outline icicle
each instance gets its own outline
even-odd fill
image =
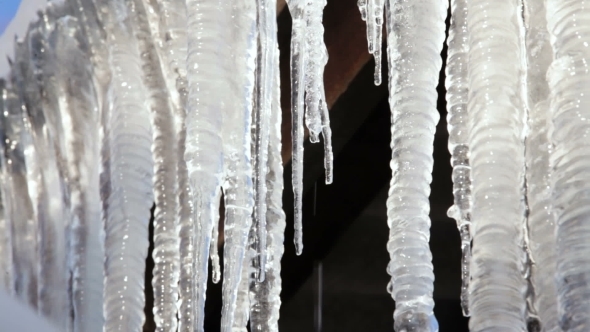
[[[180,247],[180,264],[177,305],[179,318],[178,327],[179,331],[193,332],[194,328],[194,312],[193,308],[195,296],[193,282],[195,237],[193,200],[190,189],[186,163],[184,159],[186,140],[186,130],[185,126],[187,94],[186,62],[187,48],[186,24],[187,20],[185,1],[175,0],[156,1],[145,1],[151,10],[155,11],[157,15],[148,15],[150,27],[158,26],[158,34],[153,34],[162,64],[162,70],[171,100],[174,106],[172,110],[177,140],[177,144],[171,144],[177,146],[178,195],[178,208],[177,212],[178,226],[176,230]]]
[[[178,250],[179,243],[177,229],[178,190],[177,183],[177,165],[169,162],[178,158],[175,144],[177,140],[171,101],[169,99],[166,83],[155,44],[153,40],[147,12],[141,0],[128,1],[129,10],[134,10],[134,28],[142,56],[143,82],[148,90],[153,130],[154,180],[155,211],[154,216],[154,266],[152,283],[154,294],[154,319],[157,331],[176,331],[178,322],[176,318],[178,295],[178,288],[180,258]]]
[[[322,129],[322,125],[319,112],[320,102],[320,94],[324,91],[323,78],[323,71],[328,59],[326,47],[323,40],[324,29],[322,23],[322,13],[327,1],[318,1],[311,5],[311,3],[305,4],[304,10],[305,30],[306,31],[302,45],[304,55],[305,67],[305,71],[303,79],[305,90],[305,124],[309,131],[310,141],[314,143],[319,142],[319,135]]]
[[[141,60],[136,39],[133,34],[131,15],[123,2],[108,2],[100,0],[98,7],[107,8],[102,18],[108,36],[109,54],[109,61],[112,71],[112,78],[108,93],[108,110],[105,141],[107,166],[106,172],[108,177],[102,184],[105,204],[106,235],[105,242],[106,262],[105,295],[105,331],[140,331],[145,319],[143,311],[145,299],[143,281],[148,244],[148,224],[153,198],[152,186],[153,170],[153,162],[151,154],[152,132],[144,87],[141,82]]]
[[[266,277],[262,283],[251,279],[250,286],[251,301],[250,322],[251,332],[278,332],[279,311],[281,303],[280,297],[281,287],[281,260],[284,250],[285,215],[282,208],[283,176],[283,169],[281,155],[281,129],[280,86],[279,70],[275,70],[275,79],[273,84],[272,109],[270,120],[271,129],[268,150],[268,167],[269,171],[266,177],[267,187],[266,202],[267,232],[268,236],[267,247],[267,254]],[[274,61],[278,67],[278,52],[276,52]]]
[[[590,60],[590,31],[589,0],[573,0],[563,1],[547,0],[546,5],[547,20],[554,59],[548,75],[550,93],[550,112],[551,120],[550,138],[553,148],[550,158],[552,209],[557,228],[556,273],[555,277],[558,297],[558,321],[561,328],[569,332],[586,331],[590,325],[590,285],[587,280],[590,273],[590,248],[588,240],[590,233],[590,201],[586,194],[590,187],[589,176],[590,156],[589,141],[587,137],[590,127],[590,101],[587,89],[590,83],[590,76],[587,65]]]
[[[307,5],[305,18],[307,27],[305,38],[305,81],[306,125],[309,130],[311,142],[319,142],[319,134],[322,133],[324,140],[324,165],[326,172],[325,176],[327,185],[333,182],[333,158],[329,117],[325,95],[323,72],[328,60],[327,50],[323,40],[324,29],[322,23],[322,13],[327,1],[317,1]]]
[[[303,249],[302,230],[302,207],[303,185],[303,146],[304,132],[303,123],[305,86],[304,88],[305,58],[304,39],[307,32],[303,19],[304,11],[304,6],[302,1],[290,0],[287,3],[293,19],[290,54],[291,62],[291,103],[292,125],[292,179],[294,195],[294,238],[296,253],[300,255]]]
[[[5,136],[2,143],[6,158],[7,172],[6,190],[7,194],[4,198],[4,205],[7,210],[12,225],[13,257],[12,261],[14,277],[14,293],[20,300],[33,308],[37,307],[37,294],[38,282],[37,265],[39,260],[37,246],[37,226],[34,219],[35,215],[29,192],[29,184],[36,179],[28,179],[29,169],[36,165],[26,163],[27,154],[33,149],[31,139],[24,126],[23,120],[22,105],[12,90],[6,89],[2,94],[4,108],[1,113],[3,129]]]
[[[82,33],[86,38],[92,64],[93,78],[97,92],[100,113],[102,114],[103,106],[106,102],[102,100],[106,95],[111,74],[108,62],[108,47],[104,47],[108,37],[100,17],[106,14],[104,1],[95,3],[94,0],[66,0],[69,4],[73,15],[78,19]]]
[[[4,198],[8,193],[6,189],[4,170],[6,166],[3,156],[0,154],[0,167],[2,168],[0,176],[0,284],[1,290],[8,294],[12,293],[13,276],[12,269],[12,247],[11,224],[10,216],[8,214],[8,210],[4,208]],[[0,99],[0,111],[4,108]],[[0,94],[3,93],[3,87],[0,87]],[[4,84],[1,81],[0,84]]]
[[[68,274],[66,267],[66,210],[68,206],[64,199],[64,186],[59,177],[60,173],[58,167],[54,139],[47,129],[47,118],[44,114],[42,94],[42,64],[44,60],[45,40],[39,22],[31,25],[22,45],[17,48],[14,82],[18,86],[20,98],[26,112],[24,119],[25,127],[30,131],[32,144],[30,154],[26,159],[27,166],[31,164],[35,179],[29,178],[29,191],[37,223],[39,250],[38,290],[37,303],[38,311],[59,327],[64,330],[67,324],[68,302],[67,282]]]
[[[223,185],[225,206],[223,296],[221,332],[230,332],[234,323],[238,289],[241,281],[243,261],[247,244],[248,234],[251,226],[254,201],[254,190],[252,181],[251,148],[251,126],[255,72],[255,60],[257,47],[256,24],[256,13],[255,2],[241,0],[232,3],[229,12],[233,19],[233,25],[230,33],[232,52],[229,58],[232,77],[228,77],[230,84],[230,95],[235,96],[229,104],[223,110],[223,126],[224,170],[226,178]]]
[[[476,0],[467,2],[469,39],[469,99],[468,110],[470,121],[470,136],[469,141],[473,200],[472,210],[473,254],[471,263],[470,302],[471,317],[469,330],[476,331],[521,331],[526,330],[524,315],[526,285],[521,270],[524,257],[522,248],[525,211],[523,195],[524,173],[524,122],[525,112],[522,97],[522,58],[520,21],[522,17],[518,0]]]
[[[434,276],[432,271],[431,254],[428,246],[430,222],[428,215],[431,174],[433,163],[433,143],[436,124],[440,118],[436,109],[436,88],[442,63],[440,53],[445,36],[444,31],[447,8],[447,0],[412,2],[401,0],[390,0],[387,8],[388,48],[390,105],[392,113],[392,157],[391,166],[393,174],[387,202],[388,224],[391,230],[387,246],[391,260],[387,269],[391,277],[391,294],[396,303],[394,315],[394,327],[397,332],[410,331],[438,331],[438,324],[433,313],[434,303],[432,297]]]
[[[363,21],[366,21],[367,25],[367,33],[368,49],[370,54],[373,54],[375,61],[375,65],[374,84],[378,86],[382,83],[381,70],[382,41],[383,19],[383,11],[386,0],[358,0],[357,4],[361,13],[361,17]]]
[[[527,200],[529,207],[528,225],[531,251],[535,262],[532,266],[533,301],[544,332],[555,332],[559,331],[557,316],[557,293],[554,281],[555,269],[555,223],[550,209],[551,197],[549,177],[550,173],[549,159],[551,148],[548,135],[549,124],[549,87],[546,78],[547,70],[553,58],[547,27],[545,1],[525,1],[524,6],[525,25],[528,29],[526,33],[527,65],[527,82],[529,113],[529,133],[526,141],[527,187]]]
[[[193,295],[194,331],[203,331],[205,297],[208,273],[208,258],[213,224],[218,221],[220,194],[223,173],[224,155],[221,133],[222,129],[222,113],[225,107],[227,90],[233,69],[228,64],[232,51],[227,43],[231,43],[231,11],[228,2],[204,2],[197,0],[188,0],[186,4],[188,16],[188,54],[187,63],[188,95],[186,125],[186,148],[185,155],[193,198],[193,206],[195,214],[194,245],[195,245],[193,278],[194,282]]]
[[[216,284],[220,281],[221,275],[221,271],[218,245],[219,235],[219,223],[214,223],[212,230],[210,250],[210,255],[212,266],[212,282]]]
[[[291,43],[291,102],[292,124],[292,144],[293,148],[292,161],[292,177],[295,205],[294,214],[296,254],[300,255],[303,249],[302,232],[303,163],[303,146],[304,134],[303,123],[305,106],[307,124],[312,142],[317,142],[320,129],[324,137],[326,178],[326,183],[331,183],[333,175],[333,161],[331,143],[331,131],[329,127],[328,111],[325,102],[323,79],[323,68],[327,61],[327,52],[323,40],[323,27],[321,23],[322,13],[327,1],[307,2],[300,0],[287,1],[293,20]],[[308,94],[307,101],[304,95]]]
[[[11,188],[9,168],[12,163],[8,158],[7,141],[8,128],[5,128],[10,124],[7,120],[6,116],[8,114],[8,93],[6,81],[0,79],[0,175],[0,270],[0,287],[2,287],[6,294],[13,295],[14,291],[13,248],[12,238],[13,220],[10,207],[11,197],[14,193]]]
[[[467,105],[469,91],[468,82],[468,72],[467,61],[469,46],[467,23],[467,9],[465,0],[452,0],[451,5],[451,21],[448,40],[448,54],[446,70],[447,108],[447,124],[449,135],[449,142],[448,147],[451,154],[451,163],[453,167],[452,179],[453,183],[454,205],[448,210],[448,216],[455,219],[460,232],[462,256],[461,271],[462,282],[461,291],[461,304],[464,316],[469,316],[468,288],[469,282],[469,267],[471,256],[471,187],[468,140],[469,136]]]
[[[230,331],[235,332],[247,332],[251,303],[250,305],[249,288],[251,280],[255,278],[257,274],[256,270],[251,267],[257,266],[254,262],[256,259],[256,251],[252,247],[252,243],[256,233],[256,228],[252,227],[250,231],[248,244],[250,248],[245,250],[240,283],[237,292],[236,307],[233,324]]]
[[[162,68],[167,84],[171,99],[175,105],[177,130],[181,130],[185,124],[179,118],[179,113],[185,113],[187,89],[186,66],[187,42],[187,30],[186,26],[187,22],[186,3],[182,0],[164,0],[155,2],[148,0],[143,1],[149,3],[152,9],[156,11],[156,17],[160,23],[156,43],[163,66]]]
[[[264,281],[267,252],[266,201],[267,186],[266,179],[268,171],[268,150],[270,130],[270,119],[272,111],[272,99],[275,77],[274,73],[279,70],[275,59],[277,38],[276,7],[276,0],[257,0],[257,15],[258,49],[256,73],[255,106],[253,113],[253,158],[255,202],[254,209],[254,226],[257,230],[255,248],[258,256],[255,268],[257,272],[256,278],[260,281]]]
[[[178,213],[179,217],[179,225],[178,229],[180,249],[180,260],[179,295],[179,299],[177,304],[178,310],[179,321],[178,332],[193,332],[195,324],[194,308],[196,296],[194,289],[193,277],[195,269],[194,263],[196,230],[195,213],[193,205],[193,198],[189,184],[189,180],[186,162],[183,157],[179,155],[178,168],[179,194],[180,209]],[[179,134],[178,152],[185,151],[186,130],[183,129]]]
[[[67,213],[66,219],[70,221],[69,230],[70,253],[68,253],[69,268],[72,272],[72,284],[74,319],[74,329],[78,331],[99,331],[103,325],[103,310],[104,248],[101,234],[103,225],[100,217],[99,168],[99,146],[98,101],[92,78],[91,64],[88,57],[86,40],[76,19],[66,16],[55,22],[55,28],[49,39],[48,47],[45,51],[49,60],[44,63],[44,84],[48,97],[44,109],[48,123],[49,130],[58,141],[58,162],[65,164],[60,169],[60,176],[65,177],[68,190],[68,198],[65,203],[72,207]]]

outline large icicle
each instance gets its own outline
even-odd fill
[[[227,99],[228,82],[234,74],[230,65],[231,49],[231,8],[229,2],[205,2],[198,0],[186,0],[188,18],[188,46],[187,69],[188,93],[186,121],[186,150],[184,155],[187,165],[192,195],[195,220],[194,237],[193,277],[194,283],[192,304],[193,314],[193,322],[188,316],[188,308],[183,312],[182,306],[188,298],[181,299],[181,326],[186,332],[193,323],[193,331],[203,332],[205,296],[206,293],[209,251],[213,224],[218,222],[219,205],[223,172],[224,156],[222,137],[222,117],[228,102],[237,96]],[[189,296],[182,288],[181,296]]]
[[[66,256],[66,214],[67,205],[65,201],[64,185],[60,179],[60,174],[53,137],[48,129],[48,121],[44,113],[43,102],[43,87],[37,83],[42,82],[45,47],[45,39],[39,22],[31,25],[22,45],[16,48],[15,66],[13,72],[15,84],[19,87],[18,91],[26,113],[24,120],[25,125],[30,131],[33,143],[30,158],[26,158],[27,166],[37,164],[36,179],[29,178],[30,193],[37,224],[39,249],[38,311],[62,329],[66,329],[68,313],[68,304]]]
[[[65,165],[63,172],[67,182],[69,202],[71,207],[69,231],[70,253],[68,253],[69,268],[72,272],[72,284],[74,327],[75,331],[99,331],[103,324],[103,309],[104,249],[101,235],[103,227],[100,215],[99,170],[100,160],[98,102],[92,75],[91,63],[88,59],[88,47],[78,21],[68,15],[58,20],[48,42],[48,47],[45,51],[49,59],[44,65],[44,80],[47,96],[51,95],[45,108],[50,130],[59,141],[59,152]]]
[[[375,62],[374,85],[380,85],[382,81],[381,73],[382,53],[382,42],[383,20],[384,6],[386,0],[358,0],[357,4],[361,13],[362,20],[366,22],[368,49],[370,54],[373,54]]]
[[[293,170],[292,177],[295,205],[294,211],[295,243],[297,255],[301,254],[303,249],[302,224],[303,170],[304,112],[311,142],[318,142],[320,132],[324,135],[326,183],[331,183],[333,176],[333,160],[331,142],[331,132],[323,82],[323,69],[327,61],[327,51],[323,39],[322,13],[327,0],[308,2],[301,0],[291,0],[287,1],[293,20],[291,43],[291,103],[292,125],[292,165]]]
[[[397,332],[412,331],[438,331],[438,324],[434,315],[432,258],[428,244],[430,235],[429,202],[434,134],[439,115],[436,109],[436,88],[442,61],[440,54],[445,36],[444,29],[448,2],[444,0],[416,1],[390,0],[387,7],[388,51],[390,104],[392,115],[392,155],[391,166],[393,174],[387,202],[388,224],[390,228],[390,236],[387,246],[391,260],[387,269],[391,277],[391,294],[396,303],[394,315],[394,327]]]
[[[256,9],[254,1],[247,0],[233,1],[229,10],[233,23],[230,33],[230,44],[233,49],[229,58],[232,77],[228,77],[230,95],[234,97],[223,110],[223,144],[225,181],[223,185],[225,206],[223,296],[221,332],[230,332],[234,323],[234,314],[237,303],[237,294],[241,279],[244,259],[248,236],[252,222],[252,216],[254,200],[254,190],[252,180],[251,149],[251,128],[254,86],[255,82],[255,63],[257,51],[256,20]]]
[[[145,319],[143,311],[145,300],[143,282],[148,245],[148,225],[153,198],[152,184],[153,172],[153,162],[151,153],[152,133],[148,108],[146,104],[147,96],[141,81],[141,57],[132,27],[132,13],[126,8],[125,3],[100,0],[98,8],[109,8],[104,12],[103,23],[108,36],[109,60],[112,71],[112,77],[108,92],[108,110],[105,140],[104,144],[108,147],[107,170],[110,181],[102,184],[103,199],[106,203],[105,274],[105,331],[140,331]]]
[[[7,89],[5,84],[5,88],[2,92],[3,108],[1,113],[4,136],[2,143],[6,160],[6,170],[7,178],[5,184],[5,189],[7,193],[3,198],[8,217],[11,221],[11,227],[13,259],[12,259],[14,278],[13,286],[16,297],[33,308],[37,307],[37,293],[38,283],[37,262],[39,261],[37,248],[38,246],[37,229],[34,217],[34,210],[29,194],[28,177],[29,173],[27,169],[36,165],[25,164],[26,155],[31,153],[32,145],[31,138],[24,126],[23,119],[22,106],[16,95],[12,89]]]
[[[270,121],[271,129],[268,150],[268,173],[266,177],[267,186],[266,203],[267,231],[268,236],[267,245],[267,261],[265,277],[263,283],[251,278],[250,285],[251,302],[250,317],[250,327],[252,332],[278,332],[279,311],[281,303],[280,297],[281,287],[281,260],[284,250],[285,215],[282,206],[283,178],[283,170],[281,154],[281,129],[280,86],[279,71],[275,69],[275,77],[273,89],[272,109]],[[278,67],[278,52],[276,52],[274,61]]]
[[[530,248],[533,260],[531,281],[533,286],[532,292],[536,311],[541,324],[542,332],[559,332],[557,314],[557,293],[554,280],[556,263],[555,256],[555,224],[551,209],[551,197],[549,177],[551,170],[549,164],[551,149],[548,132],[550,126],[549,117],[549,89],[546,74],[553,57],[547,25],[545,1],[535,1],[529,0],[524,2],[526,34],[527,64],[527,82],[529,113],[529,132],[526,142],[526,160],[527,200],[529,208],[528,224]]]
[[[177,147],[178,200],[179,204],[177,212],[178,224],[176,231],[180,247],[179,255],[180,263],[177,304],[179,321],[178,330],[184,332],[194,332],[194,312],[193,308],[195,296],[193,283],[195,236],[196,231],[192,198],[189,183],[187,167],[184,157],[185,151],[186,133],[185,120],[186,116],[187,88],[186,60],[187,54],[187,36],[186,31],[187,17],[185,0],[165,0],[156,2],[147,1],[156,12],[159,24],[156,47],[158,47],[163,72],[173,106],[173,113],[177,142],[171,145]]]
[[[469,267],[471,256],[471,187],[468,140],[469,136],[469,128],[467,106],[469,89],[468,84],[468,68],[467,61],[469,46],[467,22],[467,5],[466,0],[451,0],[451,22],[447,41],[448,47],[448,54],[446,70],[447,108],[447,124],[449,135],[449,150],[451,156],[454,204],[448,211],[448,215],[456,220],[460,232],[462,256],[461,271],[462,282],[461,291],[461,304],[464,316],[469,316],[468,290],[469,280]]]
[[[546,10],[548,27],[554,58],[549,74],[551,127],[549,136],[554,149],[550,158],[551,176],[552,208],[557,227],[556,278],[558,297],[558,321],[562,330],[570,332],[587,331],[590,324],[590,286],[588,282],[590,273],[590,198],[587,194],[590,187],[590,142],[588,138],[590,131],[590,96],[586,88],[590,85],[590,73],[587,68],[590,57],[590,0],[571,0],[565,1],[547,0]]]
[[[468,110],[470,121],[470,134],[469,141],[472,185],[472,218],[473,246],[471,266],[470,301],[471,318],[470,330],[475,332],[486,331],[525,331],[525,300],[526,284],[521,271],[524,262],[523,239],[523,227],[525,215],[524,195],[524,127],[525,111],[522,97],[523,75],[521,20],[522,16],[519,0],[474,0],[467,2],[469,39],[469,99]]]
[[[154,294],[154,319],[157,331],[175,331],[177,327],[177,307],[180,256],[178,250],[179,246],[177,226],[178,193],[177,178],[177,165],[170,162],[178,159],[176,143],[177,139],[174,115],[160,61],[152,36],[146,10],[141,0],[133,0],[128,2],[130,9],[134,7],[135,28],[143,63],[143,81],[148,90],[154,136],[153,150],[154,160],[154,193],[155,199],[154,228],[154,266],[152,283]]]

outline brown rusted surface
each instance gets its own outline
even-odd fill
[[[333,0],[328,2],[324,12],[325,42],[328,50],[329,60],[325,69],[324,78],[327,103],[330,109],[347,88],[353,79],[371,58],[367,50],[366,31],[365,24],[361,19],[356,0]],[[279,35],[281,81],[281,101],[283,118],[282,127],[282,154],[284,165],[289,162],[292,154],[290,96],[290,39],[291,21],[287,8],[279,16]],[[359,108],[359,112],[367,111]],[[331,114],[333,118],[338,114]]]
[[[284,9],[286,5],[286,1],[284,0],[278,0],[277,3],[277,13],[279,13]]]

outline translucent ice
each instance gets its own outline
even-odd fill
[[[390,0],[386,7],[389,74],[389,103],[391,108],[392,158],[391,162],[392,176],[387,203],[388,225],[391,229],[387,247],[391,260],[387,268],[391,278],[391,294],[396,303],[394,315],[394,327],[397,332],[418,331],[439,331],[434,314],[432,257],[428,244],[430,233],[429,202],[434,134],[439,115],[436,109],[436,88],[442,61],[440,54],[444,40],[444,27],[448,4],[445,0],[417,1]]]
[[[590,83],[590,75],[587,64],[590,59],[590,21],[589,0],[561,1],[547,0],[546,4],[547,22],[554,59],[550,67],[548,77],[550,92],[550,122],[552,126],[549,131],[550,139],[553,148],[550,158],[551,207],[556,225],[556,279],[558,304],[558,323],[563,330],[571,332],[586,331],[590,325],[590,285],[587,278],[590,273],[590,244],[587,240],[590,235],[590,214],[588,193],[590,182],[590,153],[588,135],[590,131],[590,101],[587,88]]]
[[[523,226],[525,218],[524,191],[524,128],[525,110],[523,98],[523,58],[520,8],[518,1],[508,0],[497,1],[477,0],[467,2],[469,39],[469,100],[468,104],[469,124],[469,141],[472,187],[472,220],[473,244],[470,289],[471,331],[525,331],[525,300],[526,284],[521,271],[524,260],[523,242]]]

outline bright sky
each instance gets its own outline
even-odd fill
[[[15,35],[21,37],[26,33],[27,27],[31,21],[37,18],[37,11],[43,8],[48,0],[0,0],[0,77],[4,77],[8,72],[8,63],[6,59],[7,56],[13,57],[13,48]]]
[[[3,33],[8,24],[12,19],[16,13],[20,3],[20,0],[0,0],[0,34]]]

